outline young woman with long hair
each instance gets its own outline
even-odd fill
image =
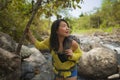
[[[54,21],[51,27],[51,32],[50,37],[45,39],[46,40],[41,41],[41,42],[36,39],[32,34],[30,30],[28,30],[28,36],[30,40],[35,46],[37,48],[40,50],[49,49],[51,53],[52,57],[53,70],[55,74],[55,80],[77,80],[77,65],[76,65],[79,59],[82,54],[82,53],[79,46],[77,42],[69,37],[70,35],[70,29],[68,23],[63,19],[59,19],[55,21]]]

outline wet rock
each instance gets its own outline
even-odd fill
[[[15,52],[16,43],[15,42],[12,38],[13,37],[11,37],[7,34],[0,32],[0,47],[11,52]]]
[[[78,71],[80,76],[82,75],[83,76],[94,79],[104,79],[108,77],[109,75],[117,73],[117,65],[118,65],[116,56],[115,52],[112,51],[112,50],[105,48],[95,48],[89,51],[90,52],[83,53],[83,55],[80,59],[78,69],[80,70]]]

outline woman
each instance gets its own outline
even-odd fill
[[[76,64],[82,54],[82,53],[78,44],[75,40],[70,39],[69,34],[70,36],[70,31],[68,23],[64,20],[63,19],[59,19],[55,21],[54,21],[51,27],[51,34],[49,38],[45,39],[45,40],[40,42],[34,38],[34,37],[30,31],[29,29],[28,31],[28,35],[31,41],[35,46],[37,48],[40,50],[49,49],[51,52],[52,58],[53,68],[55,75],[55,80],[77,80],[77,69]]]

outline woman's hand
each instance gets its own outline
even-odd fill
[[[29,30],[31,29],[27,29],[27,36],[31,36],[32,34],[33,33]]]
[[[66,49],[65,51],[66,55],[67,55],[71,57],[73,56],[73,51],[70,49]]]
[[[31,43],[35,44],[36,39],[32,34],[32,33],[28,28],[27,32],[27,36],[28,36]]]

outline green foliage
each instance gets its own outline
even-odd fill
[[[116,26],[114,25],[120,24],[120,14],[119,16],[120,12],[120,1],[118,0],[113,0],[115,1],[111,0],[103,0],[102,9],[101,7],[101,11],[100,14],[101,12],[101,17],[103,21],[103,23],[106,22],[106,26],[105,24],[106,27],[112,26]]]
[[[25,27],[27,23],[28,22],[32,12],[35,6],[35,2],[34,0],[0,0],[0,31],[7,33],[12,36],[13,36],[14,40],[16,40],[18,42],[22,35]],[[66,9],[68,8],[72,8],[81,7],[77,4],[81,1],[79,0],[41,0],[41,4],[37,13],[32,23],[31,28],[37,37],[38,37],[42,34],[47,35],[45,34],[49,34],[50,26],[51,22],[49,18],[50,16],[55,15],[56,15],[58,19],[59,18],[61,17],[61,14],[59,14],[60,10]],[[43,17],[43,14],[45,15],[46,19],[40,18]],[[32,1],[32,3],[30,2]]]
[[[76,9],[76,7],[80,8],[81,7],[77,4],[81,1],[83,0],[48,0],[45,4],[45,1],[42,5],[42,7],[41,5],[38,11],[38,14],[41,15],[41,14],[45,14],[46,18],[51,17],[49,16],[56,15],[57,17],[57,19],[63,17],[61,15],[61,11],[62,13],[64,9],[72,8]]]
[[[96,9],[98,10],[94,13],[90,15],[85,15],[87,14],[82,13],[78,19],[73,19],[72,17],[71,21],[72,20],[70,24],[73,26],[73,33],[78,32],[76,33],[86,32],[90,32],[88,31],[89,29],[92,33],[92,29],[94,33],[94,30],[99,30],[99,29],[104,31],[107,32],[111,32],[113,28],[120,27],[120,1],[118,0],[103,0],[102,5],[100,9]],[[94,29],[95,28],[97,29]]]
[[[13,1],[8,4],[10,5],[5,6],[7,7],[2,10],[0,10],[0,21],[1,19],[0,23],[1,31],[9,34],[14,37],[14,39],[18,41],[25,26],[28,20],[29,15],[26,16],[27,13],[28,15],[28,11],[25,10],[29,10],[29,6],[30,8],[29,4],[24,3],[22,0],[11,0]],[[26,8],[25,6],[26,4]]]
[[[12,0],[0,0],[0,10],[2,10],[7,7],[8,3],[12,2],[10,1]]]
[[[46,19],[39,19],[35,17],[31,26],[31,30],[33,30],[33,32],[37,39],[41,40],[41,35],[44,35],[45,36],[50,34],[50,30],[49,32],[50,28],[50,25],[49,24],[53,23],[48,21],[50,20]]]
[[[52,21],[51,23],[50,18],[53,14],[54,15],[58,18],[57,19],[62,17],[62,15],[64,15],[66,20],[69,22],[71,29],[73,33],[78,32],[78,33],[83,32],[89,32],[87,31],[91,29],[91,32],[95,30],[101,30],[109,32],[112,30],[112,27],[116,28],[117,27],[115,26],[120,27],[120,1],[118,0],[103,0],[101,8],[99,9],[94,13],[89,15],[82,12],[79,18],[75,18],[71,17],[68,11],[70,8],[75,9],[78,7],[78,8],[82,8],[77,4],[81,1],[84,1],[82,0],[40,0],[42,1],[37,13],[31,25],[31,30],[33,30],[35,36],[39,39],[41,39],[41,35],[49,35],[50,33],[50,28]],[[35,1],[34,0],[0,0],[0,31],[2,31],[9,34],[14,37],[14,38],[17,42],[20,39],[24,29],[27,23],[28,22],[32,12],[35,5]],[[30,2],[32,1],[32,3]]]
[[[100,16],[96,14],[91,16],[90,17],[90,26],[94,28],[99,28],[102,21],[101,20]]]
[[[84,29],[89,29],[90,27],[90,17],[87,15],[85,15],[79,18],[75,18],[69,17],[71,18],[66,18],[66,19],[69,23],[73,33],[75,32],[79,32],[79,30]]]
[[[110,28],[104,28],[103,31],[106,32],[111,33],[113,31],[113,27],[108,27]]]
[[[106,32],[112,32],[112,29],[115,28],[120,27],[120,1],[118,0],[103,0],[102,5],[100,9],[96,9],[98,10],[94,13],[90,15],[87,15],[83,13],[81,13],[80,17],[76,19],[77,18],[71,18],[71,17],[68,19],[67,19],[72,27],[72,32],[74,33],[89,32],[88,30],[90,30],[90,32],[94,32],[94,30],[102,30]]]
[[[89,29],[85,29],[77,30],[76,32],[72,32],[74,35],[74,33],[83,34],[91,34],[95,32],[103,32],[103,30],[101,29],[95,28],[91,28]]]

